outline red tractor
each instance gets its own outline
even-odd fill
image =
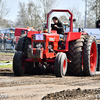
[[[14,56],[13,61],[13,69],[14,73],[16,76],[20,76],[26,74],[26,73],[31,74],[37,74],[40,68],[42,69],[41,72],[43,71],[43,72],[47,69],[51,67],[51,68],[54,73],[56,77],[62,77],[66,75],[66,74],[70,75],[74,75],[76,76],[78,75],[91,76],[95,75],[96,70],[97,66],[98,57],[97,50],[97,45],[95,37],[91,36],[88,35],[88,34],[80,32],[73,32],[73,14],[68,10],[52,10],[48,13],[47,18],[47,24],[48,32],[46,33],[41,32],[37,31],[28,31],[23,37],[19,39],[19,41],[17,45],[17,51]],[[50,30],[50,14],[53,12],[68,12],[70,15],[70,31],[64,34],[65,39],[63,40],[61,45],[58,44],[60,38],[56,31],[52,30]]]

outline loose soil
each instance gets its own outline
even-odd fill
[[[12,61],[13,57],[14,56],[10,55],[4,54],[6,55],[0,55],[0,61]]]
[[[0,70],[0,99],[5,100],[99,100],[100,96],[100,74],[98,74],[92,77],[82,77],[68,76],[61,78],[56,78],[53,74],[43,75],[36,75],[26,76],[18,77],[14,76],[14,74],[12,68],[3,68],[1,69]],[[12,60],[13,56],[8,57],[8,60],[7,60],[5,56],[0,56],[0,60],[1,59],[8,61],[9,61]]]

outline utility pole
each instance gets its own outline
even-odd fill
[[[96,2],[96,22],[98,18],[97,9],[97,0]]]
[[[86,24],[87,20],[87,0],[85,0],[85,17],[84,28],[88,27],[87,26],[87,22]]]

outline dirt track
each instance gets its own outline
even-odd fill
[[[2,99],[3,100],[41,100],[43,97],[43,100],[99,100],[96,98],[100,97],[100,74],[97,75],[93,77],[81,77],[67,76],[63,78],[57,78],[53,75],[37,75],[27,76],[19,77],[15,77],[13,73],[12,68],[8,68],[6,69],[0,69],[0,100]],[[92,90],[83,90],[85,89],[94,89]],[[60,92],[61,91],[63,92]]]
[[[13,57],[12,55],[6,55],[8,54],[4,55],[0,55],[0,61],[12,61]]]
[[[80,98],[85,96],[81,94],[85,93],[83,92],[82,91],[84,89],[97,89],[97,91],[93,90],[90,90],[93,92],[87,92],[85,95],[86,97],[82,99],[89,100],[90,97],[94,99],[97,95],[98,94],[100,93],[100,75],[97,75],[93,77],[81,77],[67,76],[63,78],[57,78],[53,75],[37,75],[29,76],[19,77],[15,77],[11,69],[4,69],[0,70],[0,95],[9,96],[5,99],[8,100],[40,100],[45,96],[50,93],[54,93],[57,92],[70,89],[70,90],[80,88],[81,89],[79,93],[75,91],[77,91],[78,90],[74,90],[74,92],[74,96],[71,97],[71,95],[70,94],[70,98],[68,96],[67,98],[68,100]],[[72,95],[73,91],[67,92]],[[48,99],[42,99],[45,100],[50,100]],[[59,99],[54,99],[57,100],[61,100]],[[50,95],[52,98],[52,94]],[[99,92],[97,92],[98,90]],[[88,97],[89,95],[89,99]],[[60,96],[61,98],[61,95]]]

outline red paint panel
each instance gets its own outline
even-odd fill
[[[67,41],[73,41],[81,38],[81,32],[69,32],[68,34]]]
[[[48,19],[51,14],[51,13],[56,12],[67,12],[71,15],[70,20],[70,32],[73,32],[73,14],[68,10],[62,10],[58,9],[54,9],[50,11],[47,15],[47,29],[48,27]]]
[[[16,28],[15,31],[15,38],[17,36],[21,36],[21,30],[27,30],[27,28]]]

